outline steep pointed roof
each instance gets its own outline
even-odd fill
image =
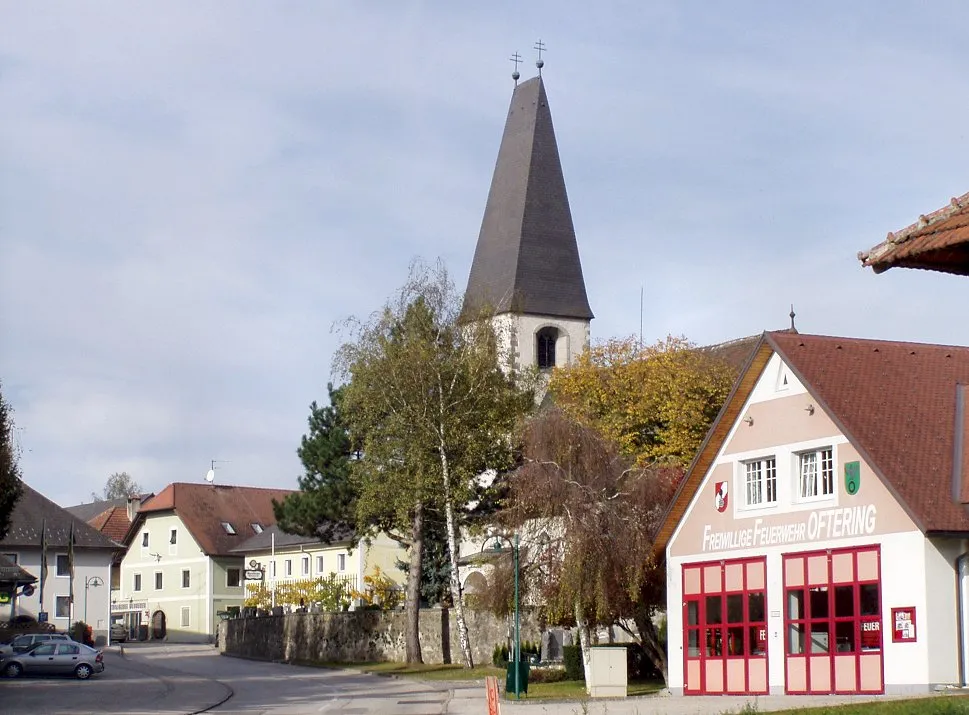
[[[565,183],[544,85],[540,76],[518,84],[513,94],[501,142],[465,296],[465,307],[486,305],[500,313],[509,312],[586,319],[594,317],[588,302]]]

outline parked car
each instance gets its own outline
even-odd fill
[[[72,674],[79,679],[87,679],[94,673],[104,672],[103,653],[99,650],[68,640],[64,641],[59,639],[37,644],[27,651],[9,656],[0,661],[0,670],[6,677],[15,678],[25,674]]]
[[[66,634],[50,632],[52,633],[44,633],[22,634],[17,636],[8,644],[0,645],[0,658],[19,653],[25,652],[37,644],[53,641],[64,641],[73,642],[71,638]]]
[[[124,642],[128,640],[129,635],[128,630],[124,623],[118,622],[113,622],[110,627],[110,638],[112,642]]]

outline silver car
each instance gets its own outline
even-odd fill
[[[26,652],[36,644],[44,642],[49,642],[53,640],[64,642],[65,641],[70,642],[71,638],[67,634],[55,633],[44,633],[22,634],[17,636],[8,644],[0,644],[0,658],[6,657],[12,654]]]
[[[42,643],[33,647],[29,651],[12,655],[0,661],[0,670],[6,677],[15,678],[25,674],[73,674],[79,679],[87,679],[94,673],[104,672],[103,652],[80,643],[59,641]]]

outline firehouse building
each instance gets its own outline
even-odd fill
[[[674,694],[749,694],[882,693],[927,691],[940,684],[966,684],[969,571],[969,348],[813,336],[784,332],[764,335],[686,476],[660,531],[657,548],[665,548],[668,588],[669,682]]]

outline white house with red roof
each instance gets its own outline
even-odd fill
[[[249,487],[209,483],[173,483],[140,505],[125,540],[127,551],[121,562],[120,589],[113,594],[112,617],[126,625],[132,639],[166,639],[184,642],[206,642],[213,638],[220,616],[241,608],[245,597],[243,555],[235,550],[247,539],[274,524],[273,500],[282,501],[292,490]]]
[[[937,686],[966,685],[969,643],[969,348],[766,332],[688,471],[658,534],[657,549],[664,551],[667,563],[669,684],[673,693],[700,694],[925,692]]]

